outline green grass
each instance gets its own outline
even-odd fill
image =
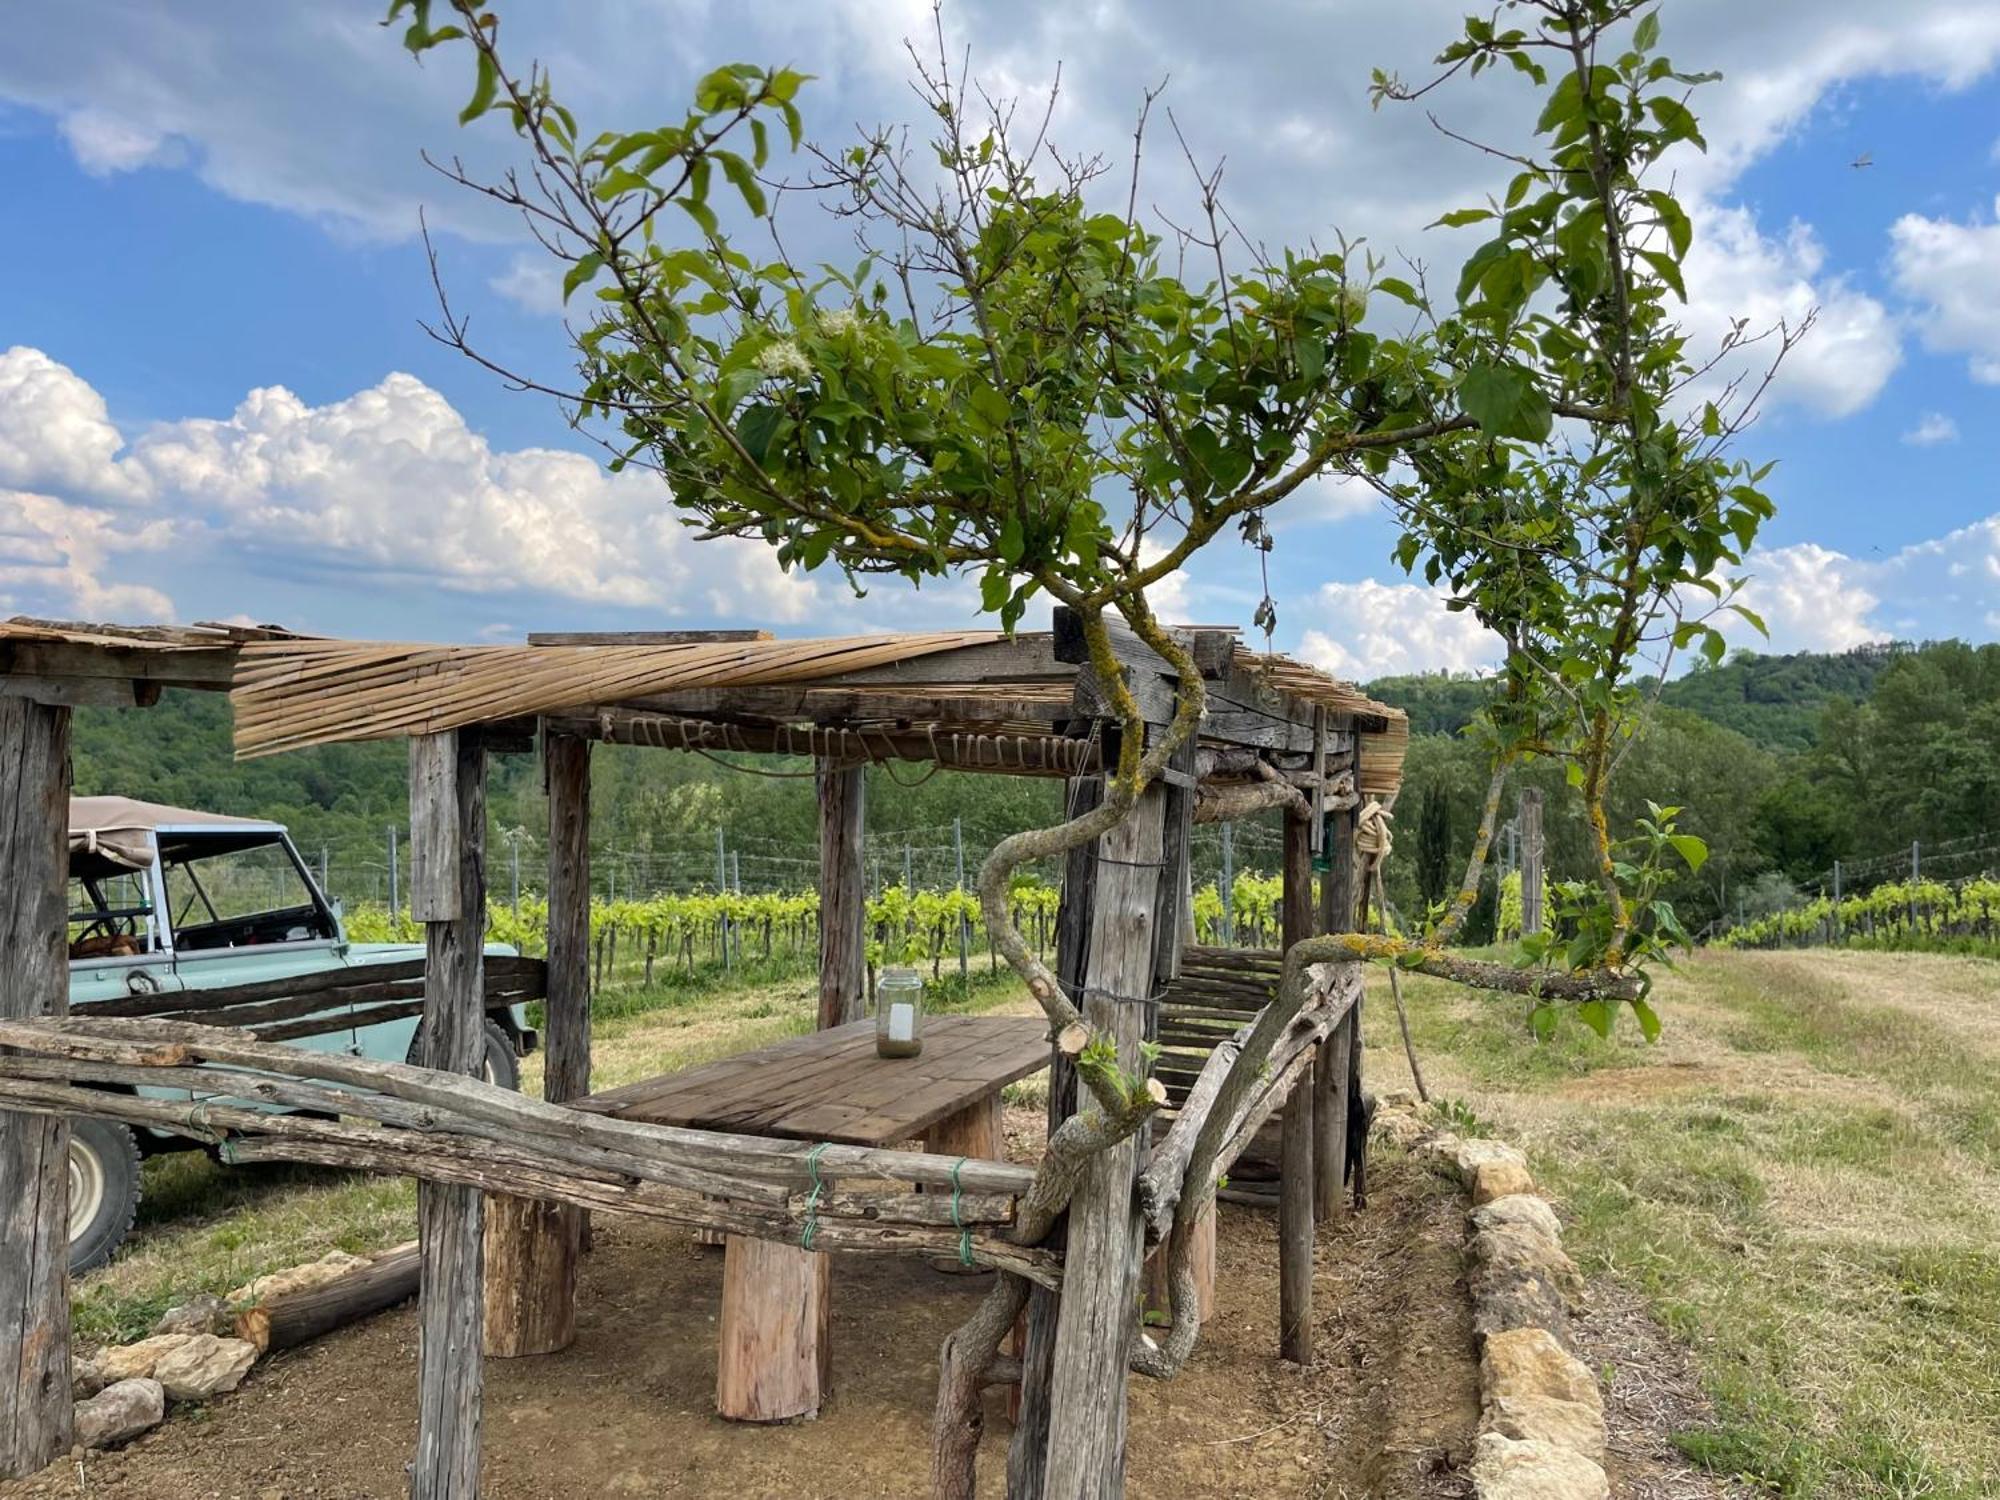
[[[1978,959],[1818,953],[1708,955],[1663,982],[1658,995],[1668,1034],[1650,1049],[1626,1026],[1606,1041],[1571,1023],[1545,1046],[1529,1038],[1520,1008],[1429,983],[1409,985],[1413,1027],[1434,1089],[1528,1147],[1540,1181],[1573,1218],[1567,1243],[1587,1270],[1617,1275],[1640,1289],[1667,1328],[1690,1345],[1716,1410],[1714,1423],[1677,1437],[1690,1459],[1779,1496],[1965,1498],[2000,1494],[2000,1016],[2000,966]],[[1370,1011],[1378,1074],[1395,1063],[1392,1012],[1385,1002]]]
[[[297,1166],[224,1167],[199,1150],[152,1157],[144,1165],[144,1193],[133,1235],[110,1264],[80,1278],[73,1292],[73,1327],[82,1345],[122,1342],[144,1336],[164,1310],[201,1292],[223,1295],[260,1275],[317,1258],[334,1249],[367,1254],[415,1236],[414,1183]],[[654,986],[641,987],[635,967],[629,983],[607,988],[594,998],[593,1079],[601,1089],[684,1068],[810,1030],[816,1019],[817,981],[794,964],[750,962],[729,973],[712,964],[689,973],[656,966]],[[951,972],[925,998],[935,1010],[977,1012],[1024,1006],[1025,993],[1010,973],[992,975],[981,962],[963,988]],[[1009,1087],[1009,1102],[1042,1102],[1046,1087],[1039,1078]],[[524,1063],[524,1088],[540,1090],[540,1056]]]

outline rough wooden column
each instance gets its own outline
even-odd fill
[[[1520,793],[1517,814],[1521,854],[1520,868],[1522,883],[1522,934],[1539,934],[1543,927],[1543,879],[1544,847],[1542,794],[1538,788],[1526,788]]]
[[[1022,1379],[1014,1416],[1017,1425],[1009,1448],[1008,1489],[1009,1500],[1041,1500],[1047,1475],[1050,1404],[1059,1304],[1058,1295],[1039,1286],[1032,1288],[1021,1322]],[[1074,996],[1080,992],[1087,963],[1095,899],[1097,867],[1095,846],[1073,849],[1066,856],[1056,928],[1056,974],[1066,993]],[[1052,1049],[1047,1118],[1050,1132],[1075,1112],[1077,1083],[1070,1058]],[[1102,801],[1103,782],[1099,777],[1071,779],[1066,785],[1065,812],[1071,818],[1089,811]],[[1066,1225],[1060,1223],[1047,1242],[1059,1248],[1066,1243]]]
[[[57,1117],[0,1112],[0,1480],[32,1474],[71,1450],[72,1426],[68,1284],[68,1123]],[[66,1014],[68,993],[66,900],[69,709],[6,695],[0,698],[0,1018]]]
[[[941,1120],[924,1135],[924,1147],[927,1152],[941,1156],[990,1160],[1004,1160],[1003,1107],[1001,1093],[995,1090],[967,1107]],[[967,1264],[955,1256],[950,1258],[933,1258],[931,1263],[937,1269],[948,1274],[982,1274],[989,1268]]]
[[[544,774],[549,813],[548,941],[544,1039],[544,1098],[558,1104],[589,1094],[591,1068],[591,1035],[588,984],[590,741],[551,730],[543,736]],[[586,1212],[573,1206],[496,1196],[486,1201],[485,1256],[486,1307],[484,1333],[488,1353],[502,1358],[554,1353],[574,1342],[577,1275],[586,1231]]]
[[[1137,1327],[1139,1273],[1143,1234],[1134,1196],[1134,1180],[1143,1144],[1135,1137],[1089,1159],[1069,1211],[1065,1278],[1058,1311],[1050,1401],[1046,1494],[1049,1500],[1108,1500],[1123,1494],[1129,1352]],[[1159,897],[1165,799],[1157,784],[1144,794],[1131,815],[1099,841],[1095,897],[1082,1009],[1091,1027],[1117,1041],[1122,1066],[1136,1072],[1153,976],[1153,920]]]
[[[1294,1085],[1284,1108],[1282,1127],[1279,1230],[1280,1252],[1280,1353],[1283,1358],[1305,1366],[1311,1362],[1313,1338],[1312,1315],[1315,1236],[1315,1088],[1302,1076]],[[1284,950],[1312,935],[1314,920],[1311,874],[1311,830],[1309,817],[1288,809],[1284,818],[1281,911],[1281,943]]]
[[[816,1415],[830,1388],[830,1256],[766,1240],[731,1234],[726,1243],[718,1352],[717,1407],[720,1416],[737,1421],[776,1422],[806,1419]]]
[[[1342,1217],[1352,1062],[1351,1051],[1359,1020],[1359,1000],[1352,1013],[1337,1026],[1317,1050],[1313,1078],[1316,1101],[1315,1215],[1322,1223]],[[1332,815],[1326,836],[1328,868],[1322,882],[1319,930],[1329,933],[1351,932],[1355,927],[1359,875],[1355,839],[1358,811],[1352,809]]]
[[[426,924],[426,974],[420,1056],[427,1067],[466,1074],[477,1074],[483,1057],[483,988],[485,753],[477,741],[451,731],[414,738],[410,744],[411,916]],[[471,1187],[419,1183],[418,1214],[422,1261],[419,1319],[419,1424],[410,1488],[413,1500],[473,1500],[479,1487],[484,1305],[482,1289],[482,1195]]]
[[[866,766],[845,767],[820,759],[816,768],[820,850],[819,989],[818,1027],[822,1030],[864,1018],[867,1013],[866,960],[866,879],[864,865]]]

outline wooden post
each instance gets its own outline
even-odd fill
[[[1196,1222],[1193,1233],[1193,1259],[1200,1316],[1204,1325],[1212,1318],[1215,1305],[1216,1206],[1212,1200]],[[1143,1295],[1145,1312],[1164,1314],[1170,1324],[1176,1314],[1173,1308],[1168,1246],[1162,1242],[1147,1260]]]
[[[1039,1286],[1032,1288],[1021,1324],[1022,1381],[1014,1415],[1016,1426],[1009,1452],[1007,1492],[1011,1500],[1042,1500],[1047,1477],[1051,1387],[1060,1302],[1056,1294]],[[1067,994],[1080,994],[1086,969],[1095,902],[1097,867],[1095,847],[1072,849],[1066,857],[1056,924],[1056,973]],[[1047,1118],[1051,1132],[1075,1112],[1077,1082],[1070,1057],[1052,1049]],[[1073,818],[1100,804],[1104,785],[1099,777],[1072,778],[1066,785],[1066,814]],[[1066,1242],[1066,1226],[1060,1223],[1047,1242],[1060,1249]]]
[[[1352,1045],[1358,1023],[1358,1001],[1354,1015],[1340,1023],[1318,1048],[1312,1079],[1316,1102],[1315,1183],[1315,1214],[1320,1223],[1338,1219],[1343,1214]],[[1359,872],[1356,848],[1357,809],[1334,814],[1327,836],[1328,869],[1321,886],[1320,929],[1330,934],[1355,930]]]
[[[1292,1089],[1284,1107],[1281,1142],[1280,1213],[1280,1357],[1302,1365],[1311,1364],[1313,1335],[1312,1315],[1315,1232],[1315,1088],[1302,1076]],[[1288,809],[1284,818],[1281,911],[1281,943],[1284,950],[1312,935],[1314,921],[1311,881],[1311,834],[1309,818]]]
[[[730,1235],[726,1244],[718,1351],[717,1408],[720,1416],[737,1421],[776,1422],[804,1419],[816,1415],[830,1388],[830,1256],[758,1238]]]
[[[476,1075],[483,1059],[484,992],[483,988],[485,753],[477,741],[450,731],[413,738],[410,745],[412,853],[411,914],[426,924],[425,999],[419,1052],[426,1067]],[[413,1500],[475,1500],[479,1486],[484,1304],[482,1289],[482,1196],[475,1188],[420,1182],[417,1200],[422,1267],[419,1319],[419,1421],[410,1492]]]
[[[996,1090],[958,1112],[946,1117],[931,1128],[924,1137],[925,1150],[934,1155],[990,1160],[1004,1159],[1003,1109],[1001,1093]],[[947,1274],[981,1274],[988,1268],[976,1265],[969,1266],[955,1258],[933,1258],[932,1266]]]
[[[822,758],[816,768],[820,848],[819,997],[818,1028],[825,1029],[864,1018],[867,1012],[866,953],[866,881],[864,860],[866,765],[844,767]]]
[[[1519,795],[1517,818],[1521,851],[1520,869],[1522,884],[1522,933],[1539,934],[1543,928],[1543,872],[1544,846],[1541,791],[1535,788],[1525,788]],[[1836,898],[1834,911],[1838,912],[1840,867],[1835,863]]]
[[[60,1117],[0,1112],[0,1480],[33,1474],[71,1450],[72,1422],[68,1285],[68,1122]],[[0,1017],[23,1018],[67,1013],[67,801],[70,785],[69,708],[0,695]]]
[[[1114,1500],[1123,1493],[1128,1359],[1137,1321],[1142,1228],[1133,1189],[1142,1143],[1135,1137],[1090,1158],[1069,1209],[1065,1282],[1059,1303],[1050,1396],[1046,1494],[1049,1500]],[[1116,1041],[1123,1068],[1135,1070],[1153,978],[1153,923],[1161,885],[1165,800],[1158,784],[1144,793],[1131,815],[1100,840],[1088,965],[1081,1007],[1093,1030]]]
[[[590,987],[588,974],[590,741],[553,731],[544,733],[544,776],[549,809],[548,940],[544,1041],[544,1098],[557,1104],[589,1094],[591,1069]],[[486,1202],[484,1338],[489,1355],[517,1357],[557,1352],[574,1342],[577,1275],[586,1231],[586,1212],[574,1206],[497,1196]]]

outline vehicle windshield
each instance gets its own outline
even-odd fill
[[[335,936],[331,917],[320,904],[288,845],[277,835],[244,836],[232,833],[220,835],[186,834],[162,837],[161,864],[176,950],[187,951],[321,939]]]
[[[150,885],[145,871],[108,872],[101,870],[73,875],[68,884],[69,956],[73,959],[127,957],[157,950]]]

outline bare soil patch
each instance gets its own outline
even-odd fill
[[[773,1429],[722,1423],[711,1410],[721,1256],[672,1228],[603,1218],[583,1277],[578,1343],[558,1356],[487,1363],[484,1492],[496,1500],[540,1500],[553,1496],[919,1496],[925,1494],[936,1347],[983,1293],[986,1279],[943,1275],[916,1261],[837,1257],[834,1397],[817,1421]],[[1128,1492],[1133,1496],[1386,1497],[1396,1500],[1459,1496],[1477,1418],[1475,1369],[1459,1259],[1462,1209],[1453,1194],[1412,1164],[1384,1157],[1369,1208],[1321,1237],[1317,1360],[1307,1371],[1276,1360],[1277,1248],[1272,1214],[1224,1206],[1216,1313],[1189,1368],[1174,1383],[1133,1382]],[[97,1500],[391,1500],[406,1493],[404,1466],[414,1438],[416,1320],[405,1308],[261,1365],[240,1392],[205,1409],[183,1411],[135,1446],[0,1488],[5,1497],[93,1496]],[[1008,1425],[1000,1392],[990,1394],[981,1493],[1002,1494]]]

